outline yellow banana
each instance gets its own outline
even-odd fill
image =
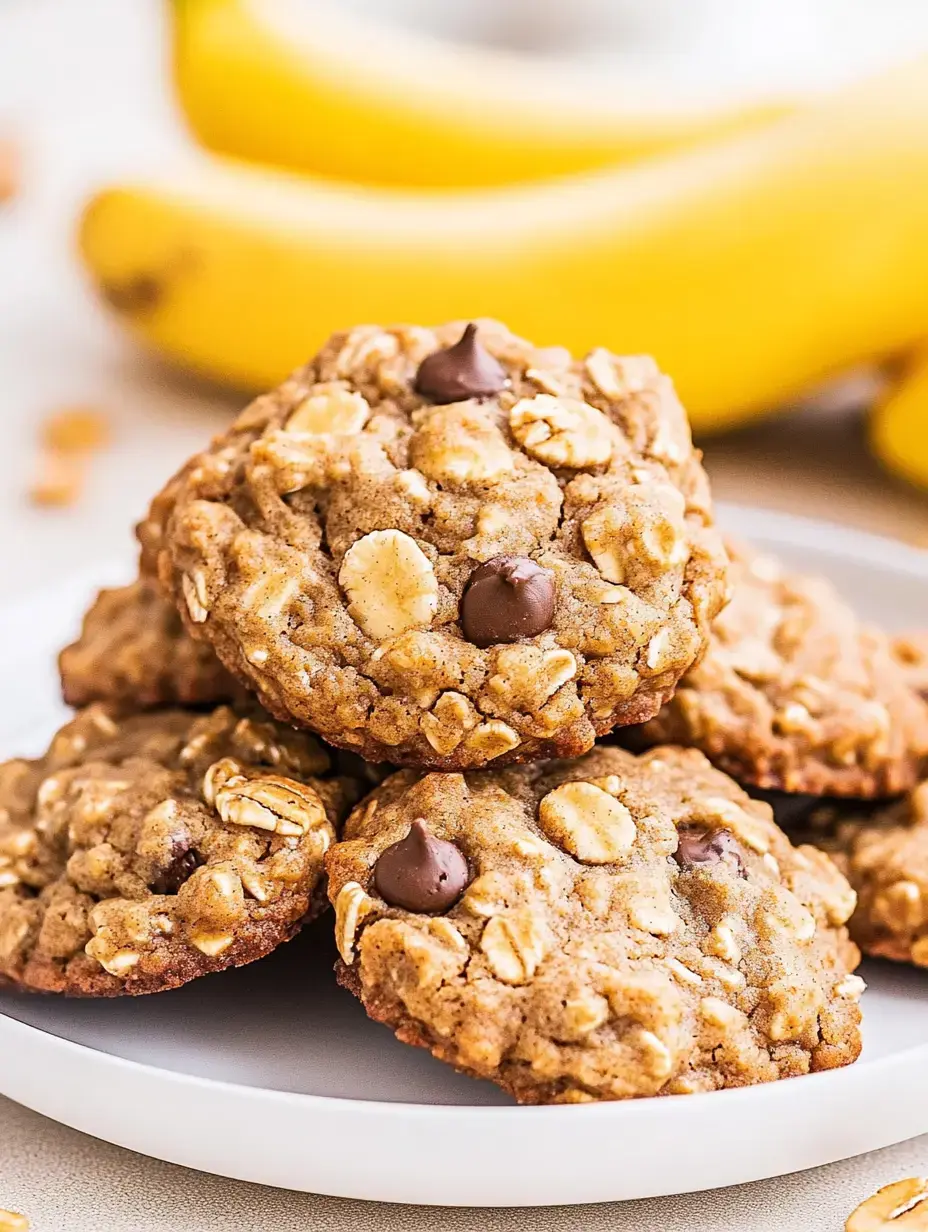
[[[650,351],[674,377],[697,428],[729,425],[787,400],[843,368],[909,349],[928,315],[928,65],[922,60],[759,132],[631,169],[590,175],[552,185],[441,195],[340,188],[227,164],[206,165],[174,184],[132,185],[102,192],[87,207],[80,235],[85,261],[103,293],[136,333],[169,356],[213,377],[245,387],[268,387],[310,354],[333,329],[364,321],[440,320],[490,314],[539,343],[561,343],[578,353],[599,343],[621,352]]]
[[[870,424],[870,438],[873,449],[877,456],[889,469],[910,482],[928,489],[928,351],[922,350],[874,408]]]
[[[480,186],[537,179],[626,161],[761,122],[784,113],[788,104],[780,101],[695,110],[640,99],[639,92],[622,94],[610,83],[602,88],[515,54],[452,45],[363,20],[324,4],[301,13],[291,0],[174,0],[174,72],[179,98],[194,133],[207,147],[228,155],[372,184],[422,186]]]

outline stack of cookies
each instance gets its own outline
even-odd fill
[[[709,487],[672,384],[649,359],[535,348],[492,321],[430,329],[363,327],[334,337],[306,367],[256,402],[165,485],[140,527],[140,580],[100,596],[60,663],[65,700],[78,710],[40,759],[0,767],[0,978],[24,989],[92,997],[157,992],[267,955],[328,906],[340,957],[335,976],[376,1020],[460,1070],[497,1082],[522,1102],[582,1102],[733,1087],[850,1064],[860,1053],[858,950],[928,964],[928,787],[917,786],[928,745],[924,647],[864,627],[824,581],[794,577],[746,545],[724,545],[714,525]]]

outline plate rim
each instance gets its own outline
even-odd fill
[[[474,1207],[572,1205],[699,1192],[821,1166],[895,1144],[925,1132],[928,1101],[928,1041],[830,1072],[675,1099],[645,1098],[579,1106],[501,1107],[356,1100],[248,1086],[153,1066],[92,1048],[0,1013],[0,1065],[7,1097],[81,1132],[169,1162],[241,1180],[347,1198],[426,1205]],[[707,1150],[689,1150],[667,1179],[667,1165],[653,1155],[654,1144],[693,1142],[692,1134],[704,1134]],[[263,1154],[257,1155],[246,1132],[232,1138],[211,1131],[226,1116],[260,1125]],[[611,1171],[611,1147],[621,1145],[638,1160]],[[294,1156],[293,1141],[325,1142],[314,1157]],[[513,1117],[519,1117],[518,1149],[506,1156],[504,1143],[512,1141]],[[572,1164],[565,1171],[564,1136],[569,1115]],[[173,1133],[177,1114],[190,1119],[186,1133]],[[862,1118],[858,1113],[869,1104],[878,1115]],[[425,1172],[407,1167],[410,1153]],[[338,1150],[349,1133],[353,1151]],[[113,1088],[126,1092],[123,1100],[111,1098]],[[15,1064],[21,1051],[27,1064]]]
[[[838,555],[845,559],[862,561],[875,568],[891,570],[913,576],[928,578],[928,547],[923,547],[879,533],[818,518],[734,502],[720,501],[715,503],[716,512],[722,511],[722,523],[728,516],[739,520],[739,532],[730,534],[733,539],[760,537],[776,539],[791,546],[806,548],[813,546],[832,555]],[[723,534],[729,534],[723,524]]]
[[[10,1017],[0,1009],[0,1016],[23,1030],[48,1038],[64,1048],[104,1057],[118,1066],[134,1067],[152,1076],[163,1076],[229,1092],[251,1092],[321,1108],[348,1105],[370,1116],[375,1110],[392,1109],[417,1114],[443,1110],[480,1112],[482,1118],[491,1113],[494,1120],[513,1117],[565,1115],[603,1115],[620,1108],[637,1109],[646,1099],[610,1101],[574,1107],[561,1105],[495,1106],[456,1104],[452,1105],[360,1099],[279,1090],[164,1069],[73,1041]],[[800,547],[808,546],[810,536],[817,539],[823,550],[850,559],[866,558],[867,564],[928,578],[928,550],[877,534],[819,519],[722,500],[715,507],[744,526],[745,539],[759,532]],[[25,615],[29,608],[61,588],[47,586],[0,607],[0,615],[13,609]],[[732,1102],[759,1089],[757,1085],[687,1095],[687,1103],[724,1096]],[[852,1066],[797,1077],[822,1084],[840,1078],[861,1065],[878,1064],[863,1057]],[[85,569],[70,576],[69,585],[76,589],[85,581],[92,587],[94,575],[115,575],[116,567],[112,562],[98,569]],[[928,1053],[928,1041],[893,1054]],[[777,1089],[780,1082],[759,1085],[767,1089]],[[760,529],[757,525],[761,519],[772,524]]]
[[[0,1009],[0,1034],[11,1023],[14,1035],[19,1031],[39,1037],[53,1049],[101,1058],[118,1069],[132,1069],[149,1079],[167,1079],[186,1085],[222,1091],[226,1095],[257,1095],[279,1102],[323,1110],[348,1107],[365,1115],[391,1110],[418,1115],[446,1111],[454,1114],[477,1113],[482,1119],[505,1120],[517,1116],[521,1122],[528,1117],[608,1116],[624,1110],[623,1115],[644,1117],[643,1107],[668,1100],[685,1100],[688,1106],[697,1107],[709,1099],[717,1107],[721,1096],[733,1103],[746,1100],[760,1091],[773,1092],[795,1082],[802,1082],[805,1089],[813,1082],[822,1087],[848,1077],[849,1073],[898,1061],[910,1054],[928,1059],[928,1041],[896,1050],[887,1057],[869,1061],[864,1054],[850,1065],[769,1082],[675,1096],[649,1096],[575,1105],[519,1105],[445,1104],[391,1100],[374,1100],[296,1092],[214,1078],[158,1066],[99,1049],[22,1021]]]

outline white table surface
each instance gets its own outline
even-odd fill
[[[182,140],[160,68],[161,13],[156,0],[0,0],[0,126],[23,141],[26,156],[24,192],[0,217],[0,600],[27,592],[97,563],[132,558],[131,524],[165,476],[230,415],[236,400],[194,385],[140,354],[113,329],[87,295],[71,251],[74,209],[92,184],[170,155]],[[629,1204],[529,1212],[446,1211],[376,1206],[269,1190],[201,1175],[143,1158],[64,1129],[0,1098],[0,1206],[25,1211],[37,1232],[184,1232],[273,1230],[399,1228],[411,1232],[432,1227],[490,1232],[512,1228],[707,1232],[711,1229],[839,1231],[849,1210],[872,1190],[901,1176],[928,1171],[928,1137],[857,1160],[780,1180],[687,1198]],[[73,402],[92,402],[111,413],[114,445],[97,459],[84,500],[68,511],[35,509],[25,496],[36,453],[37,424],[48,410]],[[821,71],[831,79],[846,74],[850,61],[885,59],[897,46],[928,38],[928,8],[916,0],[886,0],[879,8],[888,16],[913,15],[910,39],[887,27],[875,38],[862,37],[860,19],[867,6],[854,0],[770,4],[755,0],[755,12],[784,14],[783,37],[803,51],[790,59],[794,79],[810,82],[808,38],[795,37],[839,10],[845,15],[847,64],[836,57]],[[753,78],[771,64],[769,38],[754,39],[755,61],[746,60]],[[678,46],[669,49],[665,64],[682,63]],[[746,5],[736,0],[742,37]],[[409,0],[392,6],[407,13],[416,6]],[[782,56],[774,67],[788,80]]]

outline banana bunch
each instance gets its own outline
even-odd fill
[[[870,438],[873,451],[886,467],[909,482],[928,489],[928,350],[923,350],[911,359],[897,381],[876,406],[871,417]]]
[[[88,203],[80,228],[81,252],[100,293],[129,328],[160,352],[201,373],[248,390],[273,385],[337,328],[360,321],[437,320],[494,314],[540,344],[556,341],[580,352],[600,343],[620,352],[649,351],[675,378],[696,429],[722,429],[790,400],[842,369],[907,353],[927,332],[928,281],[928,64],[924,60],[786,115],[712,114],[694,119],[548,93],[542,70],[474,50],[460,52],[397,36],[397,46],[367,46],[354,19],[324,15],[298,38],[288,34],[286,0],[174,0],[176,78],[182,105],[202,142],[226,154],[317,173],[309,176],[206,157],[173,179],[111,187]]]
[[[635,160],[762,122],[788,110],[785,103],[775,102],[739,109],[669,107],[559,73],[524,56],[451,44],[361,20],[329,2],[315,4],[310,17],[296,0],[173,0],[173,63],[177,92],[187,120],[199,141],[218,153],[300,171],[372,184],[417,187],[476,187],[540,179]]]

